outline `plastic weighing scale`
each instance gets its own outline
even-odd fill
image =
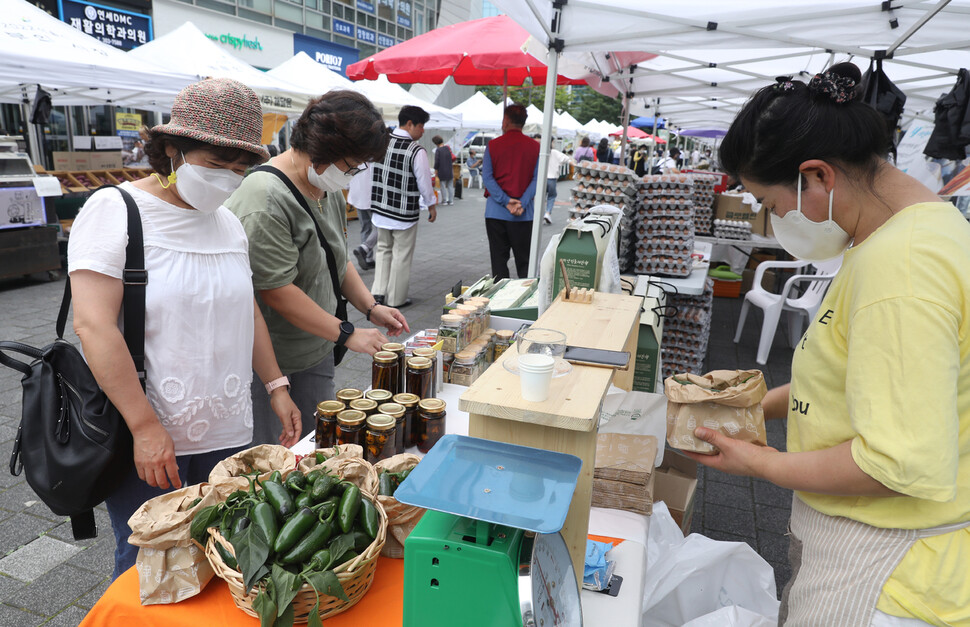
[[[405,541],[403,627],[578,627],[583,623],[577,580],[568,548],[559,532],[565,520],[583,462],[574,455],[452,434],[442,437],[395,492],[396,500],[428,510]]]

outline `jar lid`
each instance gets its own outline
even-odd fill
[[[395,418],[389,415],[381,414],[375,414],[366,419],[367,428],[379,431],[384,431],[393,428],[396,424]]]
[[[422,357],[431,359],[435,357],[437,353],[435,349],[428,347],[418,347],[413,350],[412,354],[416,357]]]
[[[490,303],[490,299],[489,297],[479,296],[475,296],[477,297],[472,297],[469,301],[485,303],[485,304]]]
[[[496,336],[504,340],[511,340],[514,334],[514,332],[510,330],[500,330],[496,332]]]
[[[433,413],[439,413],[445,411],[446,403],[444,400],[436,398],[427,398],[420,401],[418,405],[420,409],[432,412]]]
[[[479,308],[477,305],[469,303],[462,304],[455,307],[460,311],[476,312]]]
[[[339,412],[344,410],[346,407],[343,402],[335,400],[329,400],[327,401],[323,401],[317,404],[317,412],[322,415],[334,415]]]
[[[420,399],[416,394],[410,393],[401,393],[394,395],[393,400],[394,402],[403,406],[406,408],[416,406]]]
[[[362,411],[351,409],[349,410],[344,410],[337,414],[337,420],[339,424],[347,425],[351,426],[360,425],[366,420],[366,414]]]
[[[497,332],[495,329],[489,328],[482,333],[485,335],[492,336],[496,334]]]
[[[399,343],[395,342],[390,342],[382,345],[382,351],[389,351],[395,353],[402,352],[405,348],[404,344]]]
[[[425,357],[412,357],[407,361],[408,367],[414,369],[418,370],[429,369],[431,366],[431,360]]]
[[[398,356],[394,352],[383,350],[374,354],[373,361],[379,363],[396,363],[398,360]]]
[[[350,409],[358,410],[366,412],[376,410],[378,402],[367,398],[360,398],[350,402]]]
[[[368,399],[373,400],[379,404],[391,400],[392,396],[390,391],[383,389],[373,389],[365,392],[365,398]]]
[[[467,350],[463,350],[455,355],[455,361],[460,361],[464,362],[473,361],[476,359],[477,355],[476,351]]]
[[[460,317],[453,314],[446,314],[441,316],[441,321],[447,325],[452,325],[459,324],[461,319]]]
[[[346,403],[359,398],[363,397],[363,393],[361,390],[353,388],[345,388],[338,391],[336,394],[337,399]]]
[[[471,312],[464,310],[457,309],[452,311],[451,315],[457,317],[461,319],[467,318],[471,313]]]
[[[398,418],[402,416],[406,411],[404,406],[396,402],[390,402],[379,405],[378,410],[380,413]]]

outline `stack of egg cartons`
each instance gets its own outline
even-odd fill
[[[664,379],[674,374],[690,372],[697,374],[703,374],[703,363],[707,350],[710,331],[713,296],[713,279],[707,278],[703,294],[695,296],[668,294],[668,310],[675,313],[665,318],[661,351],[662,373]]]
[[[692,176],[694,187],[694,211],[695,233],[706,235],[712,234],[713,205],[715,197],[714,188],[721,177],[713,175],[694,172]]]
[[[660,175],[647,175],[642,178],[638,204],[635,218],[636,244],[634,270],[638,274],[651,274],[681,277],[689,276],[693,266],[691,256],[694,248],[693,193],[691,176],[686,174],[664,174]]]
[[[594,206],[605,204],[616,206],[622,209],[625,215],[632,210],[637,195],[637,177],[633,171],[623,166],[589,161],[584,161],[577,164],[574,177],[577,182],[572,189],[573,207],[570,212],[570,217],[578,217]]]
[[[713,233],[716,238],[727,239],[750,240],[752,233],[752,223],[745,221],[715,219],[714,222]]]

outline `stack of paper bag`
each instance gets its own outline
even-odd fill
[[[647,515],[652,512],[654,477],[653,472],[658,443],[654,436],[613,433],[605,433],[598,436],[593,479],[592,506],[624,510]]]

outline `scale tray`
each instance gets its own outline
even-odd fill
[[[582,464],[581,459],[573,455],[454,434],[449,434],[442,437],[395,491],[394,497],[402,503],[539,533],[553,533],[560,530],[566,518]]]

